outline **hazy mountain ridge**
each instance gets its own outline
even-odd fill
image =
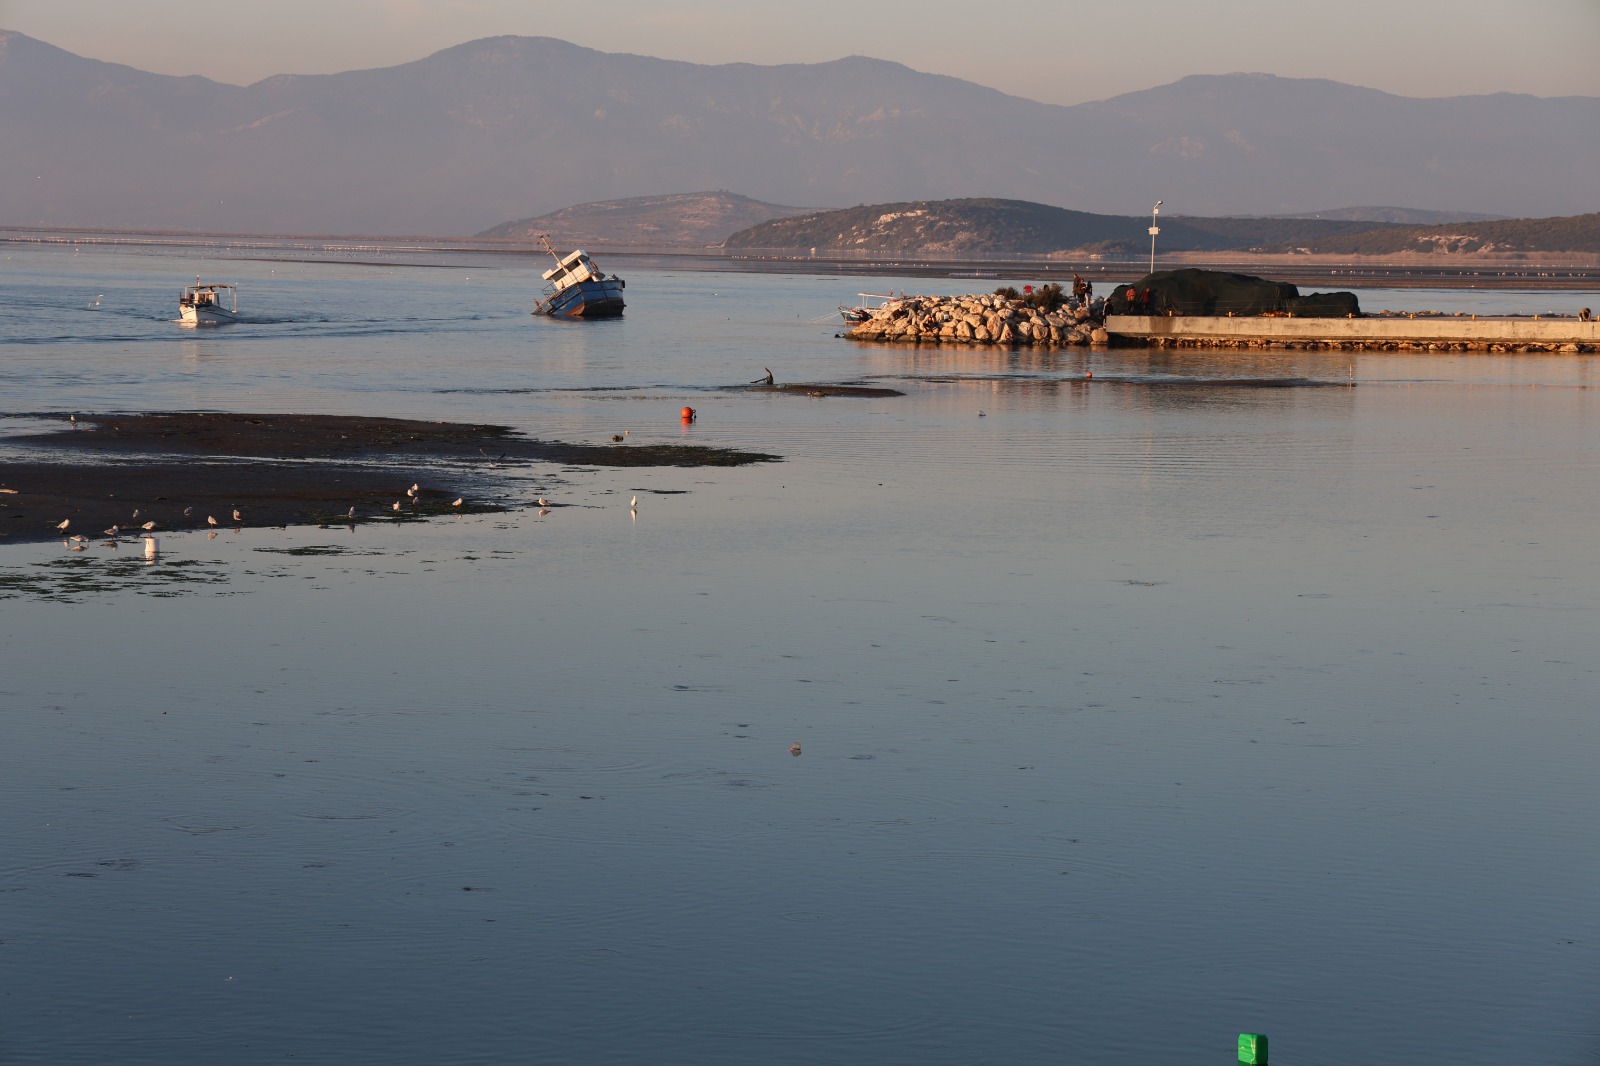
[[[1162,199],[1189,215],[1267,215],[1329,203],[1393,203],[1514,215],[1570,214],[1594,209],[1590,175],[1600,170],[1600,98],[1541,99],[1510,94],[1419,101],[1328,82],[1249,75],[1202,76],[1076,108],[1046,105],[888,62],[858,57],[822,64],[709,66],[595,51],[548,38],[501,37],[470,42],[400,66],[336,74],[276,76],[246,87],[155,75],[76,56],[19,34],[0,35],[0,223],[185,228],[219,231],[461,234],[579,203],[652,195],[664,189],[735,189],[768,203],[839,204],[985,196],[1066,205],[1085,213],[1126,210],[1126,202]]]

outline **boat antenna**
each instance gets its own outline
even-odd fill
[[[551,245],[546,234],[541,233],[537,236],[547,251],[560,263],[560,257],[555,251]]]

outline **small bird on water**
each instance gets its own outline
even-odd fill
[[[798,741],[791,744],[789,748],[789,752],[792,756],[799,757],[802,753],[802,745]]]

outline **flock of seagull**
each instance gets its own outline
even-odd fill
[[[118,548],[124,535],[134,536],[132,529],[124,529],[120,524],[114,524],[102,532],[107,538],[103,547]],[[421,502],[423,490],[417,482],[406,490],[406,501],[396,500],[392,505],[391,512],[402,513],[407,502],[413,506]],[[74,534],[63,539],[62,545],[72,551],[84,551],[92,539],[81,534]],[[139,531],[138,537],[153,540],[158,523],[152,519],[135,526]],[[214,538],[222,523],[213,515],[207,515],[206,522],[209,527],[208,538]],[[552,504],[544,495],[536,499],[540,516],[549,515]],[[232,511],[233,526],[236,532],[244,526],[243,511],[235,507]],[[69,517],[56,525],[57,532],[65,535],[72,524]],[[638,497],[634,495],[630,499],[630,515],[637,519]],[[457,497],[449,505],[459,510],[466,502],[464,497]],[[358,518],[356,507],[351,506],[345,516],[352,521]],[[183,514],[185,518],[193,517],[193,507],[184,507]],[[139,509],[134,509],[130,521],[136,523],[140,515]]]

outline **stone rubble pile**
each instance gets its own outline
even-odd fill
[[[1020,299],[997,295],[968,295],[951,297],[917,296],[894,301],[877,310],[870,318],[850,329],[844,336],[860,340],[1060,347],[1106,343],[1109,337],[1090,307],[1063,308],[1046,313]]]

